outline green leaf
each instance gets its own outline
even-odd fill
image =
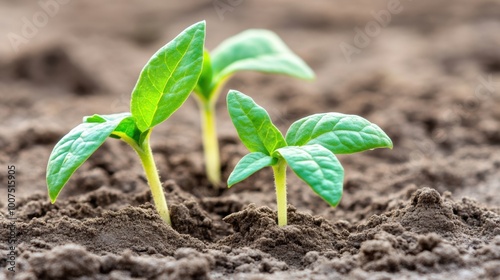
[[[83,122],[86,123],[102,123],[107,121],[103,116],[96,114],[95,114],[91,116],[87,116],[83,117]],[[129,117],[130,115],[130,113],[121,113],[124,114],[128,114]]]
[[[233,171],[230,175],[228,179],[228,188],[235,184],[242,181],[259,170],[265,167],[273,165],[277,163],[277,159],[260,152],[255,152],[246,155],[240,160]]]
[[[132,93],[131,104],[131,111],[136,123],[137,127],[143,132],[164,121],[182,105],[196,85],[202,69],[205,32],[205,22],[203,21],[189,27],[174,39],[163,47],[156,53],[152,57],[143,69],[136,85]]]
[[[314,73],[305,62],[292,52],[280,38],[273,32],[266,30],[260,30],[256,29],[245,31],[230,38],[221,43],[212,53],[212,61],[213,69],[216,75],[214,79],[215,83],[223,79],[234,72],[248,70],[270,73],[281,74],[308,80],[314,79]]]
[[[107,115],[103,115],[95,114],[91,116],[86,116],[83,118],[83,122],[86,123],[99,123],[110,122],[118,120],[123,120],[132,116],[129,112],[125,112],[123,113],[111,114]]]
[[[290,146],[278,149],[277,151],[286,161],[290,168],[322,198],[332,206],[338,205],[342,196],[343,188],[344,170],[340,163],[333,153],[319,145],[309,145],[300,147]]]
[[[204,98],[208,100],[210,98],[210,94],[212,89],[212,85],[213,73],[210,54],[207,50],[204,50],[203,65],[202,71],[195,89],[195,92],[200,95]]]
[[[230,90],[227,96],[227,104],[229,113],[232,121],[237,131],[240,138],[245,146],[252,152],[260,152],[270,156],[276,149],[286,146],[286,142],[281,133],[274,125],[265,109],[256,104],[253,99],[235,90]]]
[[[141,131],[137,127],[133,118],[130,113],[126,112],[128,113],[123,113],[107,115],[101,115],[95,114],[91,116],[84,117],[83,121],[87,123],[101,123],[106,121],[111,122],[120,119],[122,120],[116,129],[111,133],[110,137],[119,139],[126,137],[132,140],[139,145],[142,143],[140,143]]]
[[[365,119],[355,115],[348,115],[337,113],[324,113],[309,116],[299,120],[292,124],[286,135],[286,140],[289,146],[301,146],[305,145],[318,144],[326,148],[335,154],[345,154],[358,152],[378,148],[391,148],[392,150],[393,145],[391,140],[381,128]]]
[[[126,114],[118,114],[111,117],[109,121],[106,121],[106,116],[100,116],[96,115],[85,118],[85,122],[79,125],[62,138],[55,146],[50,156],[47,168],[46,179],[48,187],[48,191],[52,202],[55,202],[58,195],[71,176],[102,144],[106,139],[120,124],[123,120],[131,117]]]
[[[131,116],[129,117],[124,119],[119,125],[112,133],[109,137],[118,138],[123,138],[127,137],[132,140],[137,144],[138,144],[140,147],[142,143],[141,138],[142,133],[138,128],[135,123],[135,120]]]

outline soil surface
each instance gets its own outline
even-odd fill
[[[284,1],[127,1],[46,1],[5,1],[0,4],[0,72],[0,159],[2,181],[0,191],[0,279],[500,279],[500,2],[492,0],[460,1]],[[205,180],[197,105],[192,98],[166,122],[155,129],[151,143],[172,214],[173,228],[166,226],[155,211],[143,171],[133,151],[126,144],[111,138],[76,172],[55,204],[51,204],[46,192],[45,171],[48,157],[56,142],[85,116],[96,113],[107,114],[128,111],[130,92],[143,65],[154,52],[190,24],[207,19],[207,47],[212,50],[223,39],[249,28],[268,28],[278,33],[288,45],[314,69],[318,79],[311,83],[285,77],[248,73],[238,74],[226,85],[248,94],[267,110],[282,132],[296,119],[319,112],[340,112],[360,115],[379,125],[393,140],[395,148],[339,156],[346,171],[343,199],[337,208],[331,208],[290,171],[288,176],[289,226],[277,227],[272,171],[265,169],[231,188],[216,189]],[[224,180],[247,151],[237,137],[221,97],[217,110]],[[8,270],[8,239],[10,235],[6,180],[9,164],[16,168],[15,236],[17,240],[15,274]],[[44,7],[50,11],[50,16],[43,17]]]

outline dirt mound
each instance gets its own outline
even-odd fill
[[[120,253],[127,249],[132,250],[137,253],[152,254],[173,255],[174,251],[181,247],[188,247],[200,249],[205,248],[203,242],[183,234],[166,225],[159,217],[154,208],[149,202],[142,201],[143,193],[131,198],[124,198],[122,193],[105,189],[99,189],[79,199],[72,199],[52,205],[39,195],[22,202],[21,200],[17,226],[18,234],[18,242],[30,244],[35,247],[50,248],[61,245],[75,242],[84,246],[91,252],[98,253]],[[125,200],[137,205],[134,201],[141,201],[141,206],[124,206],[116,202]],[[2,220],[2,226],[6,226],[8,221]],[[149,192],[145,195],[150,196]]]
[[[289,205],[288,216],[288,225],[284,227],[277,227],[277,216],[276,212],[267,207],[257,207],[251,204],[242,211],[228,216],[223,220],[231,225],[235,233],[220,241],[220,244],[226,245],[235,248],[248,247],[258,249],[271,255],[277,259],[285,262],[289,265],[299,266],[305,254],[310,251],[327,250],[339,250],[343,245],[341,240],[345,237],[340,230],[335,229],[328,221],[323,218],[300,213],[293,207]]]
[[[394,213],[395,220],[399,221],[401,225],[410,231],[417,233],[424,233],[435,232],[444,235],[451,234],[453,235],[456,227],[459,227],[457,217],[453,215],[452,205],[445,203],[437,191],[429,188],[424,188],[416,191],[412,196],[410,205],[403,209],[401,213]]]
[[[350,225],[349,241],[340,260],[331,260],[327,257],[321,256],[326,264],[313,264],[312,269],[321,270],[330,265],[340,271],[357,273],[359,269],[366,271],[380,271],[390,273],[400,272],[404,275],[412,271],[431,274],[440,271],[452,270],[457,267],[470,268],[480,265],[475,256],[480,255],[489,262],[493,262],[497,260],[491,250],[496,250],[498,246],[500,223],[500,215],[480,207],[475,203],[469,200],[456,202],[447,197],[442,197],[436,190],[429,188],[417,189],[408,200],[394,209],[386,211],[380,215],[374,214],[367,221],[354,227]],[[484,273],[491,270],[488,266],[484,266]]]

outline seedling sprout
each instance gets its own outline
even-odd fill
[[[300,119],[291,125],[285,138],[272,122],[266,110],[255,103],[253,99],[236,90],[230,90],[227,96],[227,103],[229,114],[241,140],[250,152],[238,162],[228,179],[228,188],[242,181],[264,167],[271,166],[274,173],[277,203],[278,225],[283,226],[287,225],[286,168],[288,164],[295,174],[312,188],[314,192],[332,206],[338,205],[342,196],[344,171],[335,154],[346,154],[379,148],[393,148],[392,140],[378,126],[359,116],[336,113],[328,113],[316,114]]]
[[[83,118],[83,123],[74,128],[57,143],[50,156],[48,164],[46,177],[50,199],[53,204],[72,175],[104,142],[109,137],[120,139],[130,145],[137,153],[143,166],[152,194],[155,205],[160,216],[167,224],[171,224],[169,211],[150,145],[150,138],[153,128],[167,119],[183,104],[195,87],[202,71],[205,34],[205,21],[190,26],[174,39],[155,53],[142,70],[131,96],[131,113],[123,113],[107,115],[95,115]]]

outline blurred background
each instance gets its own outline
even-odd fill
[[[490,205],[499,205],[500,199],[496,194],[500,189],[498,146],[500,142],[500,2],[492,0],[462,1],[332,1],[328,0],[304,1],[222,0],[200,1],[109,1],[43,0],[38,1],[2,0],[0,6],[0,165],[17,164],[21,196],[45,190],[45,171],[47,159],[54,144],[86,115],[97,113],[106,114],[128,111],[130,94],[141,69],[153,53],[189,25],[201,20],[207,20],[207,49],[212,50],[224,39],[250,28],[272,29],[316,72],[317,80],[313,82],[298,81],[291,78],[250,73],[237,74],[224,89],[235,88],[251,96],[268,111],[283,131],[296,119],[313,113],[333,111],[358,114],[381,126],[394,139],[394,151],[374,151],[364,155],[341,158],[347,171],[346,192],[353,193],[361,189],[370,189],[370,182],[386,182],[383,192],[390,193],[407,184],[428,185],[442,191],[451,190],[457,197],[468,195]],[[192,97],[170,120],[160,126],[153,138],[160,168],[166,160],[162,177],[188,181],[189,174],[174,175],[176,156],[186,156],[195,172],[203,173],[198,111]],[[79,184],[115,184],[114,173],[103,179],[101,175],[114,169],[99,170],[103,165],[97,154],[92,164],[82,167]],[[119,146],[105,144],[104,149],[116,157],[103,163],[141,174],[131,149],[122,153]],[[235,131],[227,115],[223,97],[217,106],[223,153],[229,153],[223,143],[237,143]],[[308,194],[293,203],[300,206],[318,202]],[[225,158],[226,177],[235,162]],[[255,179],[255,185],[272,184]],[[179,148],[177,154],[164,145]],[[346,196],[345,206],[353,198]]]

